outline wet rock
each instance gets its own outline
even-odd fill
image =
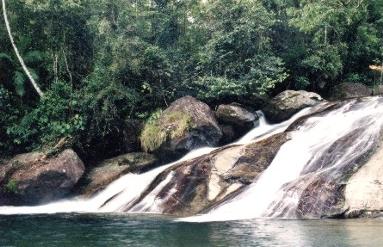
[[[222,132],[215,117],[214,112],[204,103],[190,96],[186,96],[175,101],[165,110],[157,120],[151,123],[147,123],[141,135],[141,144],[145,151],[153,152],[163,160],[170,160],[178,158],[189,151],[202,146],[214,146],[218,144],[222,136]]]
[[[221,124],[220,127],[223,135],[220,141],[220,145],[225,145],[234,141],[239,137],[237,133],[234,131],[234,127],[230,125]]]
[[[296,213],[298,218],[328,218],[335,217],[343,213],[342,207],[344,202],[343,192],[344,190],[344,185],[336,180],[327,179],[323,177],[312,180],[314,181],[308,185],[303,192],[300,197]]]
[[[245,134],[254,127],[258,119],[257,115],[250,112],[238,104],[233,103],[228,105],[219,105],[218,110],[217,108],[216,115],[218,120],[221,124],[225,124],[225,126],[231,126],[234,134],[231,140],[224,134],[230,134],[230,132],[228,133],[223,130],[224,135],[225,139],[229,139],[231,141],[240,137]]]
[[[254,126],[254,122],[258,119],[258,116],[250,112],[239,105],[237,104],[230,104],[228,105],[220,105],[217,110],[216,114],[218,121],[227,124],[245,128],[250,129]]]
[[[352,176],[348,181],[345,188],[345,202],[344,209],[346,210],[345,217],[353,218],[354,217],[374,217],[383,211],[383,148],[382,144],[375,153],[364,166],[355,173]]]
[[[341,136],[329,145],[322,151],[317,153],[309,161],[302,170],[299,178],[284,185],[281,190],[282,197],[275,201],[269,209],[267,215],[271,217],[304,218],[335,218],[344,217],[349,212],[354,215],[358,212],[368,209],[362,203],[380,194],[375,192],[381,188],[376,187],[376,191],[369,195],[367,191],[368,187],[363,188],[358,191],[361,180],[356,179],[352,187],[347,188],[349,178],[360,169],[363,170],[364,165],[370,163],[374,156],[370,158],[375,152],[379,137],[375,135],[365,138],[367,134],[365,131],[371,120],[367,116],[356,126],[360,126]],[[353,107],[348,107],[347,111],[354,111]],[[379,207],[372,207],[371,211],[378,210]],[[353,100],[357,106],[360,101]],[[296,122],[304,123],[299,118]],[[334,107],[330,105],[329,110]],[[292,131],[297,128],[291,128]],[[349,155],[344,156],[345,153]]]
[[[159,174],[149,187],[136,202],[128,205],[125,211],[133,212],[154,211],[161,207],[161,213],[180,216],[187,216],[199,213],[224,201],[229,197],[240,192],[243,187],[249,184],[257,178],[261,172],[267,168],[283,143],[287,140],[287,136],[282,133],[248,145],[239,145],[229,146],[216,150],[209,154],[190,160],[182,162],[177,165],[170,168]],[[148,196],[153,195],[153,191],[156,191],[152,204],[147,204]]]
[[[44,203],[62,198],[71,191],[83,174],[85,168],[83,163],[74,151],[70,149],[66,149],[53,157],[48,157],[43,153],[35,152],[23,154],[16,156],[11,160],[0,166],[0,204],[3,205],[7,204],[11,205],[20,204],[35,204]]]
[[[365,85],[360,83],[342,83],[338,85],[337,85],[331,90],[330,99],[335,100],[340,100],[353,98],[370,96],[373,94],[372,89],[371,89]]]
[[[144,172],[152,168],[157,165],[157,160],[155,156],[151,154],[145,153],[129,153],[127,154],[121,155],[104,161],[97,165],[89,172],[85,176],[82,180],[80,187],[78,190],[78,194],[88,197],[93,195],[99,191],[103,189],[112,182],[122,176],[128,173],[139,173]]]
[[[263,110],[265,114],[267,119],[272,122],[281,122],[286,120],[293,116],[294,114],[303,109],[310,106],[313,106],[319,103],[323,100],[320,95],[311,92],[307,92],[302,90],[300,91],[287,90],[275,96]]]

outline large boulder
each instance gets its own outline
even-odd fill
[[[328,97],[332,100],[340,100],[353,98],[371,96],[373,93],[372,89],[371,89],[365,85],[360,83],[342,83],[336,86],[331,90],[330,97]]]
[[[4,164],[0,165],[0,205],[11,204],[35,204],[44,203],[61,198],[70,192],[84,173],[85,168],[83,163],[74,151],[70,149],[66,149],[53,157],[47,157],[45,153],[35,152],[18,155]]]
[[[315,93],[301,90],[299,91],[290,90],[286,90],[274,97],[270,102],[263,110],[266,116],[266,118],[272,122],[281,122],[286,120],[293,116],[294,114],[303,109],[310,106],[313,106],[319,103],[323,100],[321,96]]]
[[[99,191],[103,189],[109,184],[123,175],[130,173],[140,173],[148,170],[152,168],[157,164],[157,160],[155,156],[151,154],[145,153],[128,153],[103,161],[99,164],[94,167],[91,171],[87,173],[81,181],[79,190],[79,194],[88,197],[93,195]]]
[[[157,120],[146,124],[141,135],[141,144],[145,151],[156,153],[162,160],[170,160],[181,156],[189,151],[202,146],[214,146],[218,144],[222,136],[222,132],[215,118],[214,112],[210,109],[208,105],[189,96],[186,96],[175,101],[163,112]]]
[[[224,135],[225,139],[229,140],[231,139],[235,139],[241,136],[246,133],[254,127],[259,117],[255,114],[249,111],[242,107],[238,104],[233,103],[226,105],[219,105],[216,111],[216,116],[219,123],[224,125],[220,128],[222,128]],[[230,135],[225,135],[227,132],[226,130],[231,126],[234,131],[234,136],[229,132]]]

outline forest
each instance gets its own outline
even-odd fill
[[[379,83],[380,75],[370,69],[371,65],[380,65],[383,61],[383,0],[108,0],[3,0],[0,32],[0,157],[8,157],[15,154],[54,146],[62,139],[86,160],[107,158],[127,151],[123,149],[124,136],[136,130],[129,123],[133,121],[150,122],[175,99],[187,95],[193,96],[207,103],[213,107],[222,102],[257,102],[261,99],[267,99],[286,89],[313,91],[325,95],[338,83],[358,82],[372,87]],[[17,57],[4,21],[7,15],[11,34],[32,79],[26,74]],[[40,92],[30,82],[35,81]]]

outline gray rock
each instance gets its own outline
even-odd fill
[[[345,215],[347,217],[375,217],[383,212],[383,168],[382,164],[383,156],[383,145],[381,145],[364,166],[351,176],[344,190],[345,204],[344,203]]]
[[[218,121],[224,123],[231,125],[247,128],[249,127],[252,128],[254,124],[254,123],[258,118],[258,116],[248,111],[240,106],[236,104],[231,104],[227,105],[219,105],[218,110],[217,108],[216,114]]]
[[[323,100],[321,96],[315,93],[301,90],[299,91],[290,90],[286,90],[274,97],[270,102],[263,110],[265,114],[267,119],[272,122],[281,122],[286,120],[293,116],[294,114],[303,109],[310,106],[313,106],[319,103]]]
[[[53,157],[47,157],[44,153],[35,152],[18,155],[3,165],[0,165],[0,204],[35,204],[44,203],[62,198],[71,191],[83,174],[85,169],[84,164],[73,150],[67,149]]]
[[[360,83],[342,83],[340,84],[335,86],[331,91],[330,97],[328,97],[332,100],[340,100],[353,98],[370,96],[373,94],[372,89],[371,89],[365,85]]]
[[[258,121],[258,116],[250,112],[236,103],[225,105],[223,104],[219,106],[216,112],[216,116],[218,121],[222,124],[223,137],[220,144],[225,144],[229,143],[242,136],[252,129],[256,124],[257,119]]]
[[[383,95],[383,85],[376,85],[373,89],[373,95]]]
[[[169,160],[177,158],[196,148],[204,146],[214,146],[218,144],[222,136],[222,132],[215,117],[214,112],[210,109],[208,105],[190,96],[185,96],[173,102],[161,115],[155,122],[146,125],[141,135],[141,144],[145,151],[154,152],[159,157],[165,160]]]

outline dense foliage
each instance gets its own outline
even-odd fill
[[[383,0],[164,0],[7,0],[7,9],[15,41],[31,73],[44,92],[44,97],[40,98],[30,85],[18,62],[8,38],[5,25],[0,24],[0,155],[7,155],[30,150],[55,143],[63,137],[71,139],[71,145],[81,150],[83,154],[105,156],[112,155],[105,150],[122,144],[125,133],[131,131],[126,123],[131,119],[146,119],[155,111],[164,107],[175,98],[189,94],[211,103],[232,99],[250,99],[257,95],[269,96],[285,89],[307,89],[324,93],[337,83],[346,82],[359,82],[369,85],[376,83],[379,78],[369,69],[369,65],[383,63]]]

